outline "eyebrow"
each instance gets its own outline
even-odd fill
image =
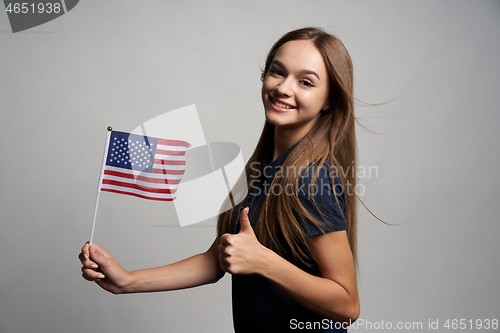
[[[307,70],[304,69],[299,71],[301,72],[299,73],[304,74],[309,74],[315,76],[320,80],[319,76],[315,71]],[[283,63],[282,63],[278,60],[274,60],[273,59],[272,64],[276,64],[281,67],[286,68]]]

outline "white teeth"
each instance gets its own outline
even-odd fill
[[[271,100],[273,101],[271,102],[279,107],[286,109],[291,109],[292,107],[288,105],[275,100]]]

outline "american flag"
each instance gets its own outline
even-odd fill
[[[184,141],[157,138],[116,131],[111,131],[105,153],[105,162],[99,185],[99,191],[105,191],[124,194],[152,200],[171,201],[176,198],[177,187],[184,173],[186,167],[185,158],[185,152],[191,145]]]

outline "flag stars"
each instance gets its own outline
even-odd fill
[[[148,141],[148,138],[145,138],[134,136],[113,135],[111,141],[109,144],[109,158],[108,162],[114,164],[116,167],[141,170],[145,170],[153,167],[154,163],[155,149],[155,144]]]

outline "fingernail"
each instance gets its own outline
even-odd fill
[[[85,254],[83,254],[85,260],[88,260],[89,259],[87,255]]]
[[[91,246],[89,247],[92,252],[95,252],[95,249]]]
[[[98,276],[98,279],[103,279],[106,277],[102,274]]]
[[[90,267],[94,269],[98,268],[98,265],[97,264],[94,264]]]
[[[97,280],[93,280],[96,282],[100,281],[100,279],[95,279]]]

